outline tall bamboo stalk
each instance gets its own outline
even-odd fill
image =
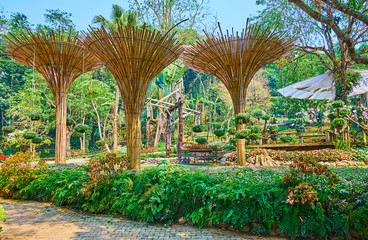
[[[264,66],[282,57],[290,51],[295,39],[288,37],[284,34],[266,28],[259,24],[251,25],[247,23],[246,28],[240,33],[232,31],[231,35],[228,30],[224,35],[220,26],[220,32],[215,36],[205,32],[206,37],[204,40],[200,40],[196,43],[187,47],[183,56],[186,65],[198,71],[212,74],[221,80],[231,95],[235,115],[245,112],[246,102],[246,91],[251,80],[258,70]],[[238,139],[237,143],[238,165],[245,165],[245,139]],[[244,126],[238,125],[236,130],[243,130]]]
[[[127,25],[126,27],[119,26],[116,28],[106,28],[103,26],[97,29],[90,28],[88,32],[82,32],[83,36],[83,45],[107,67],[114,77],[117,82],[124,104],[126,122],[127,142],[127,152],[130,163],[130,167],[134,169],[140,169],[141,131],[141,116],[150,82],[155,77],[167,66],[177,59],[183,51],[181,45],[177,43],[173,35],[167,33],[163,36],[159,31],[142,28]]]
[[[49,34],[43,31],[33,32],[27,28],[26,31],[16,36],[10,33],[4,37],[4,43],[8,53],[11,58],[38,71],[46,80],[55,99],[56,113],[55,163],[66,163],[66,130],[67,107],[66,102],[67,98],[67,94],[72,83],[77,77],[86,72],[102,67],[98,60],[90,54],[81,46],[77,37],[72,34],[71,30],[67,33],[60,30],[57,32],[51,31]]]

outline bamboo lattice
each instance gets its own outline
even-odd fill
[[[87,31],[82,32],[83,37],[82,41],[84,46],[102,62],[107,67],[114,77],[117,82],[124,104],[126,120],[128,157],[129,157],[133,168],[140,168],[140,160],[141,138],[140,121],[141,115],[145,102],[148,88],[151,81],[155,77],[166,67],[174,61],[181,55],[183,50],[180,44],[176,40],[173,35],[168,33],[164,34],[156,30],[145,29],[146,27],[141,28],[128,25],[124,27],[119,25],[116,29],[102,27],[97,29],[91,28]]]
[[[73,36],[71,30],[67,33],[60,30],[56,32],[52,31],[48,34],[43,31],[32,32],[28,27],[25,32],[20,33],[16,35],[10,33],[4,37],[4,42],[8,55],[13,59],[38,71],[46,80],[55,99],[56,113],[56,128],[55,161],[58,163],[66,163],[66,120],[67,108],[66,104],[67,94],[72,83],[77,77],[86,72],[100,68],[102,66],[99,60],[85,50],[80,43],[77,36]]]

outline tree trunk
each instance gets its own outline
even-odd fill
[[[126,119],[126,133],[127,149],[127,153],[128,159],[130,162],[130,168],[139,170],[141,166],[140,160],[141,150],[141,118],[140,114],[136,113],[129,112],[128,114],[127,109],[125,113]]]
[[[179,160],[182,156],[182,152],[183,138],[183,114],[182,99],[179,99],[178,106],[179,127],[178,144],[177,152],[178,154],[178,158]]]
[[[118,115],[119,97],[119,90],[117,86],[116,91],[116,97],[115,102],[116,100],[113,111],[114,109],[113,128],[113,153],[117,153],[118,145],[118,129],[117,125],[118,119]]]
[[[56,129],[55,150],[55,162],[65,164],[66,162],[66,133],[67,129],[66,125],[67,113],[67,106],[66,102],[67,98],[67,94],[62,92],[60,92],[58,96],[55,97],[56,103]]]
[[[171,136],[170,121],[171,115],[170,117],[170,113],[171,112],[167,111],[167,118],[166,135],[166,157],[168,158],[170,157],[171,147]]]

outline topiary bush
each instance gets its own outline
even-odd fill
[[[84,133],[90,128],[86,125],[80,124],[74,127],[75,132],[82,133]]]
[[[212,123],[213,128],[216,129],[220,129],[222,125],[222,123],[220,122],[216,122]]]
[[[248,129],[244,129],[244,130],[237,131],[235,134],[235,138],[238,139],[247,139],[249,138],[249,134],[252,132]]]
[[[351,114],[351,113],[350,109],[349,109],[343,108],[345,109],[340,109],[339,112],[340,115],[343,116],[347,116]]]
[[[293,141],[293,137],[289,135],[285,135],[280,137],[280,141],[284,143],[289,143]]]
[[[206,128],[205,127],[204,125],[196,125],[192,127],[193,132],[200,133],[200,132],[204,132]]]
[[[234,135],[236,132],[236,128],[234,127],[232,127],[228,129],[228,132],[230,135]]]
[[[105,140],[99,140],[95,142],[95,145],[99,148],[101,148],[105,146],[106,142]]]
[[[235,146],[236,146],[237,140],[235,137],[230,137],[229,139],[229,143]]]
[[[249,135],[249,139],[254,140],[256,140],[261,138],[261,134],[259,133],[250,133]]]
[[[224,129],[216,129],[215,131],[214,129],[214,133],[217,137],[221,137],[225,135],[226,134],[226,130]]]
[[[235,123],[238,124],[243,124],[250,123],[251,121],[251,116],[250,114],[240,113],[242,114],[237,114],[239,115],[235,116]]]
[[[37,137],[37,134],[36,133],[31,131],[26,131],[28,132],[23,133],[23,138],[28,139],[33,139]]]
[[[337,117],[337,113],[333,112],[334,113],[330,113],[327,115],[327,119],[328,118],[331,120],[335,119]]]
[[[345,119],[341,118],[337,118],[332,121],[332,126],[336,128],[340,128],[344,126],[345,124],[346,126],[347,121]]]
[[[332,107],[336,109],[341,108],[345,106],[344,102],[340,100],[332,102]]]
[[[73,125],[74,124],[74,120],[70,118],[67,118],[66,120],[66,124],[69,126]]]
[[[3,128],[2,126],[2,131],[6,133],[11,133],[15,131],[15,127],[11,126],[4,126]]]
[[[267,121],[271,119],[270,115],[266,114],[262,116],[261,119]]]
[[[199,144],[203,144],[207,143],[207,139],[203,137],[201,137],[194,140]]]
[[[83,137],[83,133],[77,132],[76,132],[71,136],[74,138],[82,138]]]
[[[260,109],[256,109],[258,110],[254,110],[252,113],[252,115],[253,117],[259,119],[257,120],[261,119],[265,114],[266,116],[266,112]]]
[[[41,119],[41,115],[39,114],[31,114],[30,117],[31,120],[34,121],[39,121]]]
[[[262,132],[262,126],[256,125],[252,125],[254,126],[250,126],[251,133],[258,133]]]
[[[35,138],[34,138],[31,140],[33,144],[41,144],[42,142],[42,138],[37,137]]]

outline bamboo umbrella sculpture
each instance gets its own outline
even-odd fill
[[[100,59],[112,74],[117,82],[124,104],[126,123],[127,154],[130,161],[130,167],[134,169],[140,169],[141,133],[141,115],[144,105],[148,88],[151,81],[156,76],[167,66],[177,59],[183,51],[181,45],[175,40],[174,35],[167,33],[164,35],[160,32],[156,30],[150,30],[145,27],[141,28],[128,25],[124,27],[120,26],[115,29],[102,27],[97,29],[90,28],[88,32],[82,32],[84,37],[83,42],[84,46],[93,54]]]
[[[67,107],[66,102],[67,98],[67,94],[72,83],[77,77],[86,72],[102,67],[98,59],[87,52],[81,45],[77,37],[72,35],[71,29],[67,34],[60,30],[56,32],[52,31],[49,34],[43,31],[33,32],[28,28],[26,31],[16,36],[11,33],[4,37],[5,46],[10,57],[15,60],[23,64],[33,68],[43,75],[48,84],[55,99],[56,113],[56,126],[55,163],[66,163],[66,129]]]
[[[250,26],[247,22],[245,30],[244,28],[240,34],[238,32],[230,34],[228,30],[226,35],[223,34],[221,28],[217,36],[213,36],[205,32],[206,40],[200,40],[195,44],[188,46],[185,50],[183,57],[186,65],[198,71],[212,74],[221,80],[229,92],[231,96],[234,108],[235,115],[245,112],[246,98],[246,93],[248,85],[253,77],[259,69],[283,56],[291,50],[293,43],[295,39],[287,37],[285,34],[275,32],[258,24]],[[238,165],[245,165],[245,139],[237,139],[237,145]],[[244,129],[245,125],[237,125],[237,130]]]

